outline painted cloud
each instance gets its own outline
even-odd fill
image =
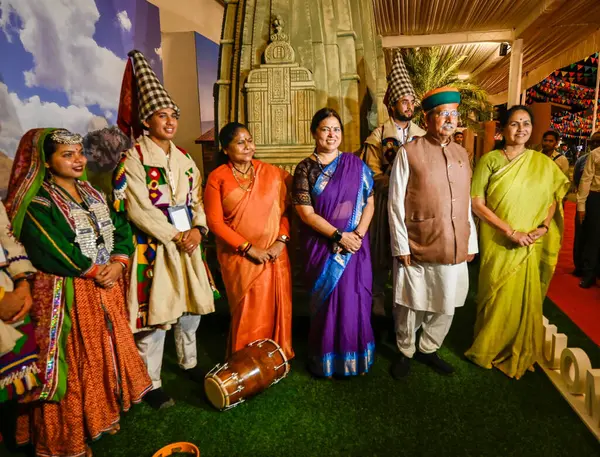
[[[130,32],[132,27],[132,23],[130,19],[126,10],[117,13],[117,20],[122,30],[129,32]]]
[[[116,121],[122,75],[128,50],[136,48],[156,57],[155,50],[160,48],[160,29],[158,8],[144,0],[0,0],[0,123],[0,151],[13,158],[21,135],[30,128],[55,126],[85,134],[91,129],[103,128]],[[139,22],[136,27],[133,17]]]
[[[75,105],[97,104],[104,109],[117,109],[120,86],[120,78],[112,75],[121,75],[124,67],[125,61],[106,48],[100,47],[93,38],[95,31],[95,25],[100,16],[94,0],[53,1],[25,0],[3,0],[0,4],[1,11],[0,26],[9,39],[13,39],[15,34],[19,37],[25,49],[33,55],[34,67],[24,73],[26,85],[30,87],[64,90],[70,102]],[[11,26],[11,18],[13,14],[18,16],[21,26],[18,31]]]
[[[53,102],[42,102],[39,96],[35,96],[22,100],[14,93],[9,93],[7,86],[0,82],[0,151],[6,151],[9,156],[14,156],[20,138],[25,131],[34,128],[53,126],[58,127],[63,127],[75,132],[85,133],[94,115],[85,107],[71,106],[63,107]]]

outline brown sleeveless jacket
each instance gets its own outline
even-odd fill
[[[436,140],[427,135],[405,145],[410,173],[405,199],[405,219],[411,253],[416,261],[443,264],[457,264],[466,261],[468,254],[468,242],[470,233],[469,214],[471,171],[467,151],[453,141],[443,148]]]

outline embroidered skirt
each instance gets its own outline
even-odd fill
[[[121,281],[110,290],[97,287],[93,280],[77,278],[74,282],[75,297],[71,313],[72,327],[67,340],[66,355],[68,366],[66,395],[58,402],[48,402],[40,401],[24,406],[17,425],[17,440],[21,445],[32,441],[37,456],[84,456],[89,441],[99,438],[102,433],[109,431],[119,422],[120,412],[128,410],[133,403],[139,402],[144,394],[152,388],[145,366],[138,353],[125,311],[124,287]]]

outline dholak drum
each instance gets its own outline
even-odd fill
[[[205,392],[210,402],[219,410],[226,410],[238,405],[250,397],[261,392],[286,377],[290,369],[288,361],[281,347],[274,341],[270,339],[263,339],[252,342],[244,348],[231,355],[224,365],[217,364],[205,377]]]

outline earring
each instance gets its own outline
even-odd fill
[[[48,165],[46,163],[47,173],[47,179],[50,184],[50,185],[54,187],[55,183],[55,179],[53,174]]]

